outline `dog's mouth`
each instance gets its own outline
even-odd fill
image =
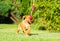
[[[29,20],[28,23],[31,24],[31,20]]]

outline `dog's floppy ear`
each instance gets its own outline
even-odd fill
[[[24,21],[26,17],[27,16],[23,16]]]

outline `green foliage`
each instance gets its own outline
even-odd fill
[[[36,0],[34,1],[35,9],[33,13],[33,18],[35,26],[36,29],[41,28],[39,27],[44,26],[45,29],[50,31],[54,30],[55,31],[60,31],[60,0]],[[6,16],[7,15],[8,17],[9,12],[8,14],[9,9],[13,12],[15,13],[16,17],[18,17],[20,20],[22,16],[25,15],[29,15],[31,13],[32,1],[33,0],[4,0],[6,1],[2,0],[4,1],[0,1],[0,15],[2,15]],[[3,5],[3,3],[4,3],[4,4]]]
[[[59,0],[57,1],[55,0],[51,1],[53,0],[48,1],[44,0],[46,1],[40,1],[35,3],[35,6],[36,8],[33,15],[34,17],[35,23],[36,21],[37,26],[42,27],[40,26],[44,26],[47,30],[51,31],[55,30],[53,31],[60,31],[60,25],[59,27],[60,23],[60,2],[59,4],[60,1]],[[42,18],[42,22],[41,20]],[[40,18],[41,18],[41,19],[40,20]]]
[[[5,1],[1,1],[0,4],[0,15],[4,16],[8,16],[8,14],[7,13],[10,8],[11,8],[8,3],[4,2]]]

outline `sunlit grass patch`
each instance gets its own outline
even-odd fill
[[[33,29],[31,30],[31,35],[29,36],[25,36],[21,31],[19,33],[18,35],[16,34],[17,25],[14,24],[14,25],[12,24],[11,25],[5,25],[3,26],[1,25],[0,28],[2,27],[3,29],[0,29],[0,41],[60,41],[60,33],[52,33],[52,32],[48,32],[49,31],[33,30]],[[4,28],[4,27],[7,27],[7,28]],[[9,26],[11,26],[9,27]],[[11,27],[11,28],[10,28]],[[14,28],[15,27],[15,28]]]

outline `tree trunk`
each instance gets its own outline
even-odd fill
[[[10,19],[15,23],[19,23],[19,21],[17,17],[15,16],[13,12],[10,12],[10,16],[11,14]]]

